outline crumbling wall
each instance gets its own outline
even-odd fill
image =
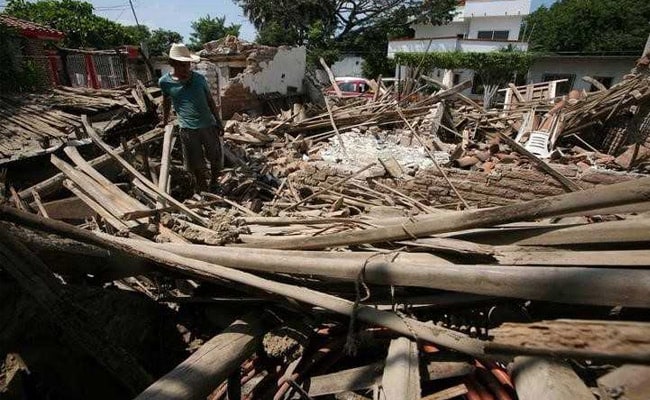
[[[245,72],[240,75],[239,79],[244,86],[256,94],[274,93],[276,92],[284,95],[301,92],[306,68],[306,50],[304,46],[299,47],[280,47],[271,61],[260,61],[256,57],[256,53],[251,54],[247,60],[248,66]]]
[[[202,61],[197,64],[196,68],[196,72],[200,73],[205,76],[209,86],[212,95],[218,105],[220,104],[220,100],[221,96],[220,91],[218,68],[213,62],[207,61]]]
[[[565,189],[554,179],[546,174],[535,169],[526,169],[509,165],[499,165],[489,173],[457,169],[444,169],[449,178],[464,199],[472,206],[487,207],[504,205],[567,193]],[[411,179],[372,178],[372,179],[410,196],[425,204],[435,206],[457,204],[459,200],[436,168],[428,168],[417,172]],[[322,186],[333,183],[348,175],[349,171],[328,163],[306,163],[302,168],[290,175],[290,179],[299,186]],[[587,189],[601,184],[606,185],[631,180],[635,175],[589,169],[582,170],[575,166],[554,165],[553,167],[583,188]],[[375,190],[386,192],[380,187]]]
[[[306,51],[304,47],[291,48],[287,47],[274,48],[262,47],[255,51],[251,52],[247,59],[247,66],[244,72],[230,79],[228,85],[224,85],[221,95],[221,108],[223,117],[227,119],[237,112],[262,112],[262,105],[258,96],[271,93],[278,93],[282,95],[301,93],[305,76],[306,60]]]

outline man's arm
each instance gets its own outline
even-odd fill
[[[220,114],[217,106],[216,103],[210,93],[207,93],[208,104],[213,115],[217,123],[217,125],[219,129],[219,131],[223,133],[223,126],[220,118]]]

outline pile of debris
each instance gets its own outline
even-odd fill
[[[526,88],[509,88],[516,99],[501,110],[485,110],[461,94],[466,83],[428,95],[396,96],[387,88],[372,99],[326,99],[325,109],[300,105],[273,118],[235,114],[225,127],[227,169],[220,174],[221,193],[192,194],[178,156],[172,127],[154,129],[116,148],[109,145],[88,118],[81,117],[82,130],[105,155],[88,161],[72,146],[50,160],[61,173],[14,195],[0,211],[0,278],[9,293],[25,293],[25,310],[43,312],[41,323],[59,333],[53,338],[91,361],[93,373],[111,384],[112,391],[98,392],[87,383],[52,385],[57,360],[45,365],[26,349],[25,330],[37,325],[0,330],[0,342],[11,348],[0,374],[0,389],[13,393],[35,387],[55,397],[256,399],[261,398],[512,399],[568,398],[579,399],[647,398],[650,365],[650,247],[650,179],[644,158],[650,79],[641,72],[613,88],[557,102],[550,98],[527,100]],[[130,329],[101,329],[106,313],[123,315]],[[101,308],[97,297],[109,304],[125,293],[138,299],[127,308]],[[628,145],[637,150],[626,167],[615,162]],[[0,308],[0,316],[20,322],[22,309]],[[159,318],[160,329],[151,328],[157,318],[137,320],[144,311]],[[617,126],[617,152],[606,137]],[[61,378],[65,383],[84,372],[73,370]],[[72,197],[55,199],[64,187]]]
[[[81,122],[81,115],[89,115],[96,121],[106,121],[102,126],[106,136],[120,135],[126,127],[131,128],[138,124],[149,125],[154,121],[158,101],[153,97],[157,90],[147,89],[140,82],[136,88],[114,89],[92,89],[65,87],[59,87],[43,94],[31,94],[18,96],[6,94],[0,95],[0,164],[35,156],[54,152],[72,140],[81,140],[85,138]]]

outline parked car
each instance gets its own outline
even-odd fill
[[[342,97],[363,97],[372,98],[375,94],[368,80],[363,78],[355,77],[339,77],[335,78],[337,85],[342,93]],[[329,86],[325,91],[325,95],[330,96],[336,96],[337,94],[333,86]]]

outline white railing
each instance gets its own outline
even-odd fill
[[[500,41],[469,39],[445,38],[439,38],[435,39],[415,39],[395,40],[389,42],[387,54],[389,58],[393,58],[396,53],[414,53],[435,52],[455,51],[472,52],[484,52],[497,51],[512,45],[516,50],[524,51],[528,51],[528,43],[524,42],[508,41]]]

